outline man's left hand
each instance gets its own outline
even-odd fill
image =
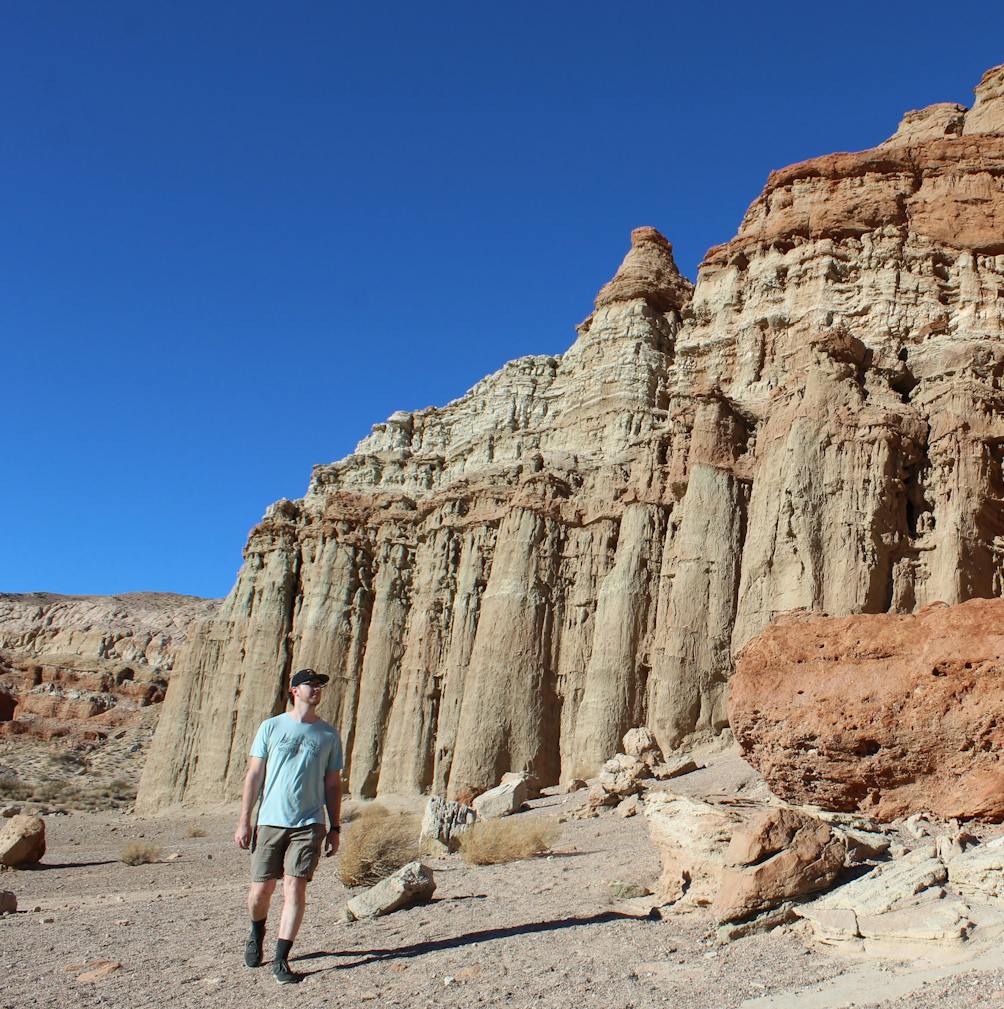
[[[330,857],[337,852],[339,844],[339,832],[335,830],[330,830],[326,835],[324,843],[324,853],[326,857]]]

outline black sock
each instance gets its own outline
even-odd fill
[[[288,958],[294,940],[278,939],[276,943],[275,956],[275,962],[285,962]]]
[[[251,920],[251,933],[258,942],[262,942],[265,934],[266,920],[264,918],[259,921]]]

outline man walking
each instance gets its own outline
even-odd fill
[[[252,850],[252,884],[247,898],[252,928],[245,945],[245,962],[248,967],[260,966],[269,904],[278,879],[283,879],[283,901],[272,972],[279,985],[299,981],[301,977],[290,970],[288,956],[304,915],[306,886],[316,869],[322,847],[326,856],[333,855],[339,846],[342,752],[338,731],[315,713],[327,676],[305,668],[292,676],[289,689],[293,708],[260,724],[251,747],[240,815],[234,837],[238,847]],[[262,796],[255,830],[251,827],[251,812],[260,791]],[[325,833],[325,808],[330,829]]]

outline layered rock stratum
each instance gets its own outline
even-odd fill
[[[723,730],[734,654],[780,612],[801,608],[834,614],[908,612],[930,603],[1000,595],[1004,586],[1004,310],[1004,68],[985,74],[971,109],[943,105],[908,114],[892,139],[869,151],[816,158],[773,173],[731,241],[707,252],[694,287],[677,271],[670,243],[652,228],[636,229],[626,258],[565,355],[517,359],[445,407],[393,414],[340,462],[316,467],[304,499],[274,504],[250,536],[236,586],[179,661],[141,787],[140,808],[238,795],[249,740],[260,719],[282,709],[287,673],[307,664],[333,675],[322,713],[342,728],[352,793],[482,790],[510,770],[529,770],[544,784],[594,774],[630,726],[648,724],[665,752]]]

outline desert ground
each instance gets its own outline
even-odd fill
[[[819,948],[799,924],[722,945],[708,913],[648,912],[644,901],[618,899],[619,883],[652,885],[661,869],[642,816],[580,819],[570,815],[585,802],[585,793],[542,795],[523,816],[567,816],[552,854],[505,865],[469,867],[458,854],[424,859],[434,870],[438,888],[432,901],[374,920],[346,923],[342,911],[350,892],[339,882],[336,858],[323,861],[309,891],[309,908],[292,956],[303,982],[282,989],[274,983],[268,965],[249,971],[241,960],[248,918],[244,907],[249,855],[233,846],[234,807],[139,818],[127,812],[80,812],[46,817],[48,850],[41,867],[0,874],[0,888],[16,892],[19,911],[0,917],[0,1009],[114,1005],[161,1006],[468,1006],[631,1009],[827,1009],[840,1006],[922,1009],[942,1005],[963,1009],[1004,1006],[1004,956],[986,944],[949,959],[926,959],[913,949],[878,957],[849,957]],[[763,785],[733,752],[712,758],[707,767],[671,783],[674,790],[693,794],[756,793]],[[156,862],[129,867],[117,856],[132,841],[161,848]],[[269,956],[279,909],[276,896],[265,948]],[[122,965],[93,981],[103,961]],[[420,809],[419,800],[401,806]]]

